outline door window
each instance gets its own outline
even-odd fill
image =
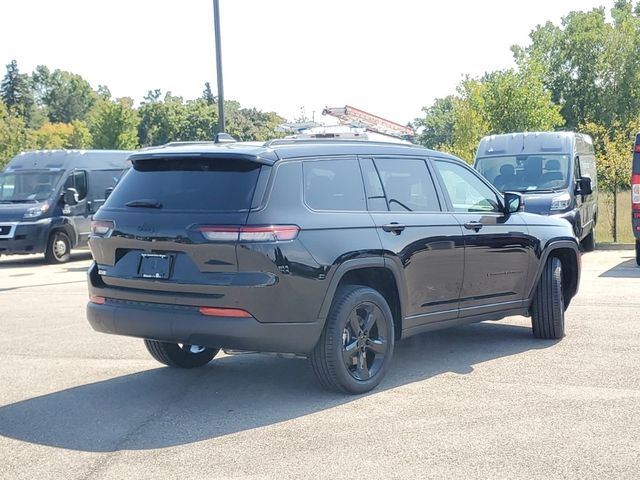
[[[303,163],[304,177],[304,191],[305,201],[308,206],[315,210],[356,211],[366,211],[365,194],[359,165],[356,159],[348,160],[335,160],[307,161]]]
[[[454,209],[457,212],[500,212],[500,204],[496,193],[475,174],[469,169],[456,163],[436,159],[435,163],[442,179]]]
[[[442,211],[432,178],[424,160],[420,159],[408,159],[387,158],[374,160],[382,183],[390,211],[414,211],[426,212]]]
[[[78,200],[82,200],[86,197],[87,193],[87,179],[85,171],[74,171],[67,179],[64,188],[74,188],[78,193]]]

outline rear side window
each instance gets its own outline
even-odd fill
[[[355,158],[351,160],[335,160],[307,161],[303,163],[304,177],[304,187],[305,203],[314,210],[357,211],[366,211],[366,206],[364,190],[359,164]]]
[[[390,211],[440,211],[441,209],[433,181],[424,160],[420,159],[406,159],[390,158],[388,159],[375,159],[375,164],[381,178]]]
[[[214,211],[246,211],[250,209],[251,203],[261,166],[255,162],[243,161],[235,159],[214,159],[172,158],[167,159],[139,160],[123,177],[105,203],[105,207],[112,208],[125,207],[127,203],[138,200],[152,201],[161,205],[163,210]]]

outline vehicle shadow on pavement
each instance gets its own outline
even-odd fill
[[[325,392],[316,382],[308,362],[301,359],[292,360],[263,355],[237,355],[215,359],[209,366],[195,370],[181,370],[159,368],[80,386],[0,407],[0,435],[30,443],[81,451],[104,452],[161,448],[187,444],[287,421],[350,403],[361,397]],[[534,339],[528,327],[488,323],[471,325],[417,336],[397,344],[393,362],[382,384],[368,395],[376,395],[383,391],[415,382],[423,381],[447,372],[466,374],[473,371],[474,365],[531,350],[550,347],[557,342]]]
[[[638,266],[634,257],[629,257],[630,259],[624,261],[612,268],[606,271],[599,275],[599,277],[612,278],[640,278],[640,266]]]

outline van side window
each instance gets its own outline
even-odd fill
[[[303,165],[304,177],[304,196],[306,205],[315,210],[352,211],[366,211],[365,193],[359,164],[356,159],[339,160],[305,161]]]
[[[85,171],[74,171],[67,179],[64,186],[64,189],[71,188],[75,188],[78,193],[78,199],[82,200],[86,197],[87,193],[87,177]]]

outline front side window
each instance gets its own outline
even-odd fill
[[[408,159],[386,158],[374,160],[381,179],[388,204],[389,211],[411,211],[432,212],[441,210],[434,184],[424,159]]]
[[[564,154],[521,154],[523,155],[480,157],[476,161],[475,168],[497,188],[501,191],[517,191],[522,192],[564,189],[568,186],[570,160],[569,156]]]
[[[307,161],[303,163],[304,178],[304,194],[306,205],[315,210],[356,211],[366,211],[365,194],[359,165],[357,159]]]
[[[497,196],[494,191],[481,180],[471,171],[462,165],[446,161],[436,160],[435,163],[454,208],[455,212],[500,212],[500,205]]]
[[[64,188],[73,188],[77,191],[78,195],[78,200],[82,200],[86,197],[87,191],[87,179],[85,171],[74,171],[67,179],[66,183]]]

